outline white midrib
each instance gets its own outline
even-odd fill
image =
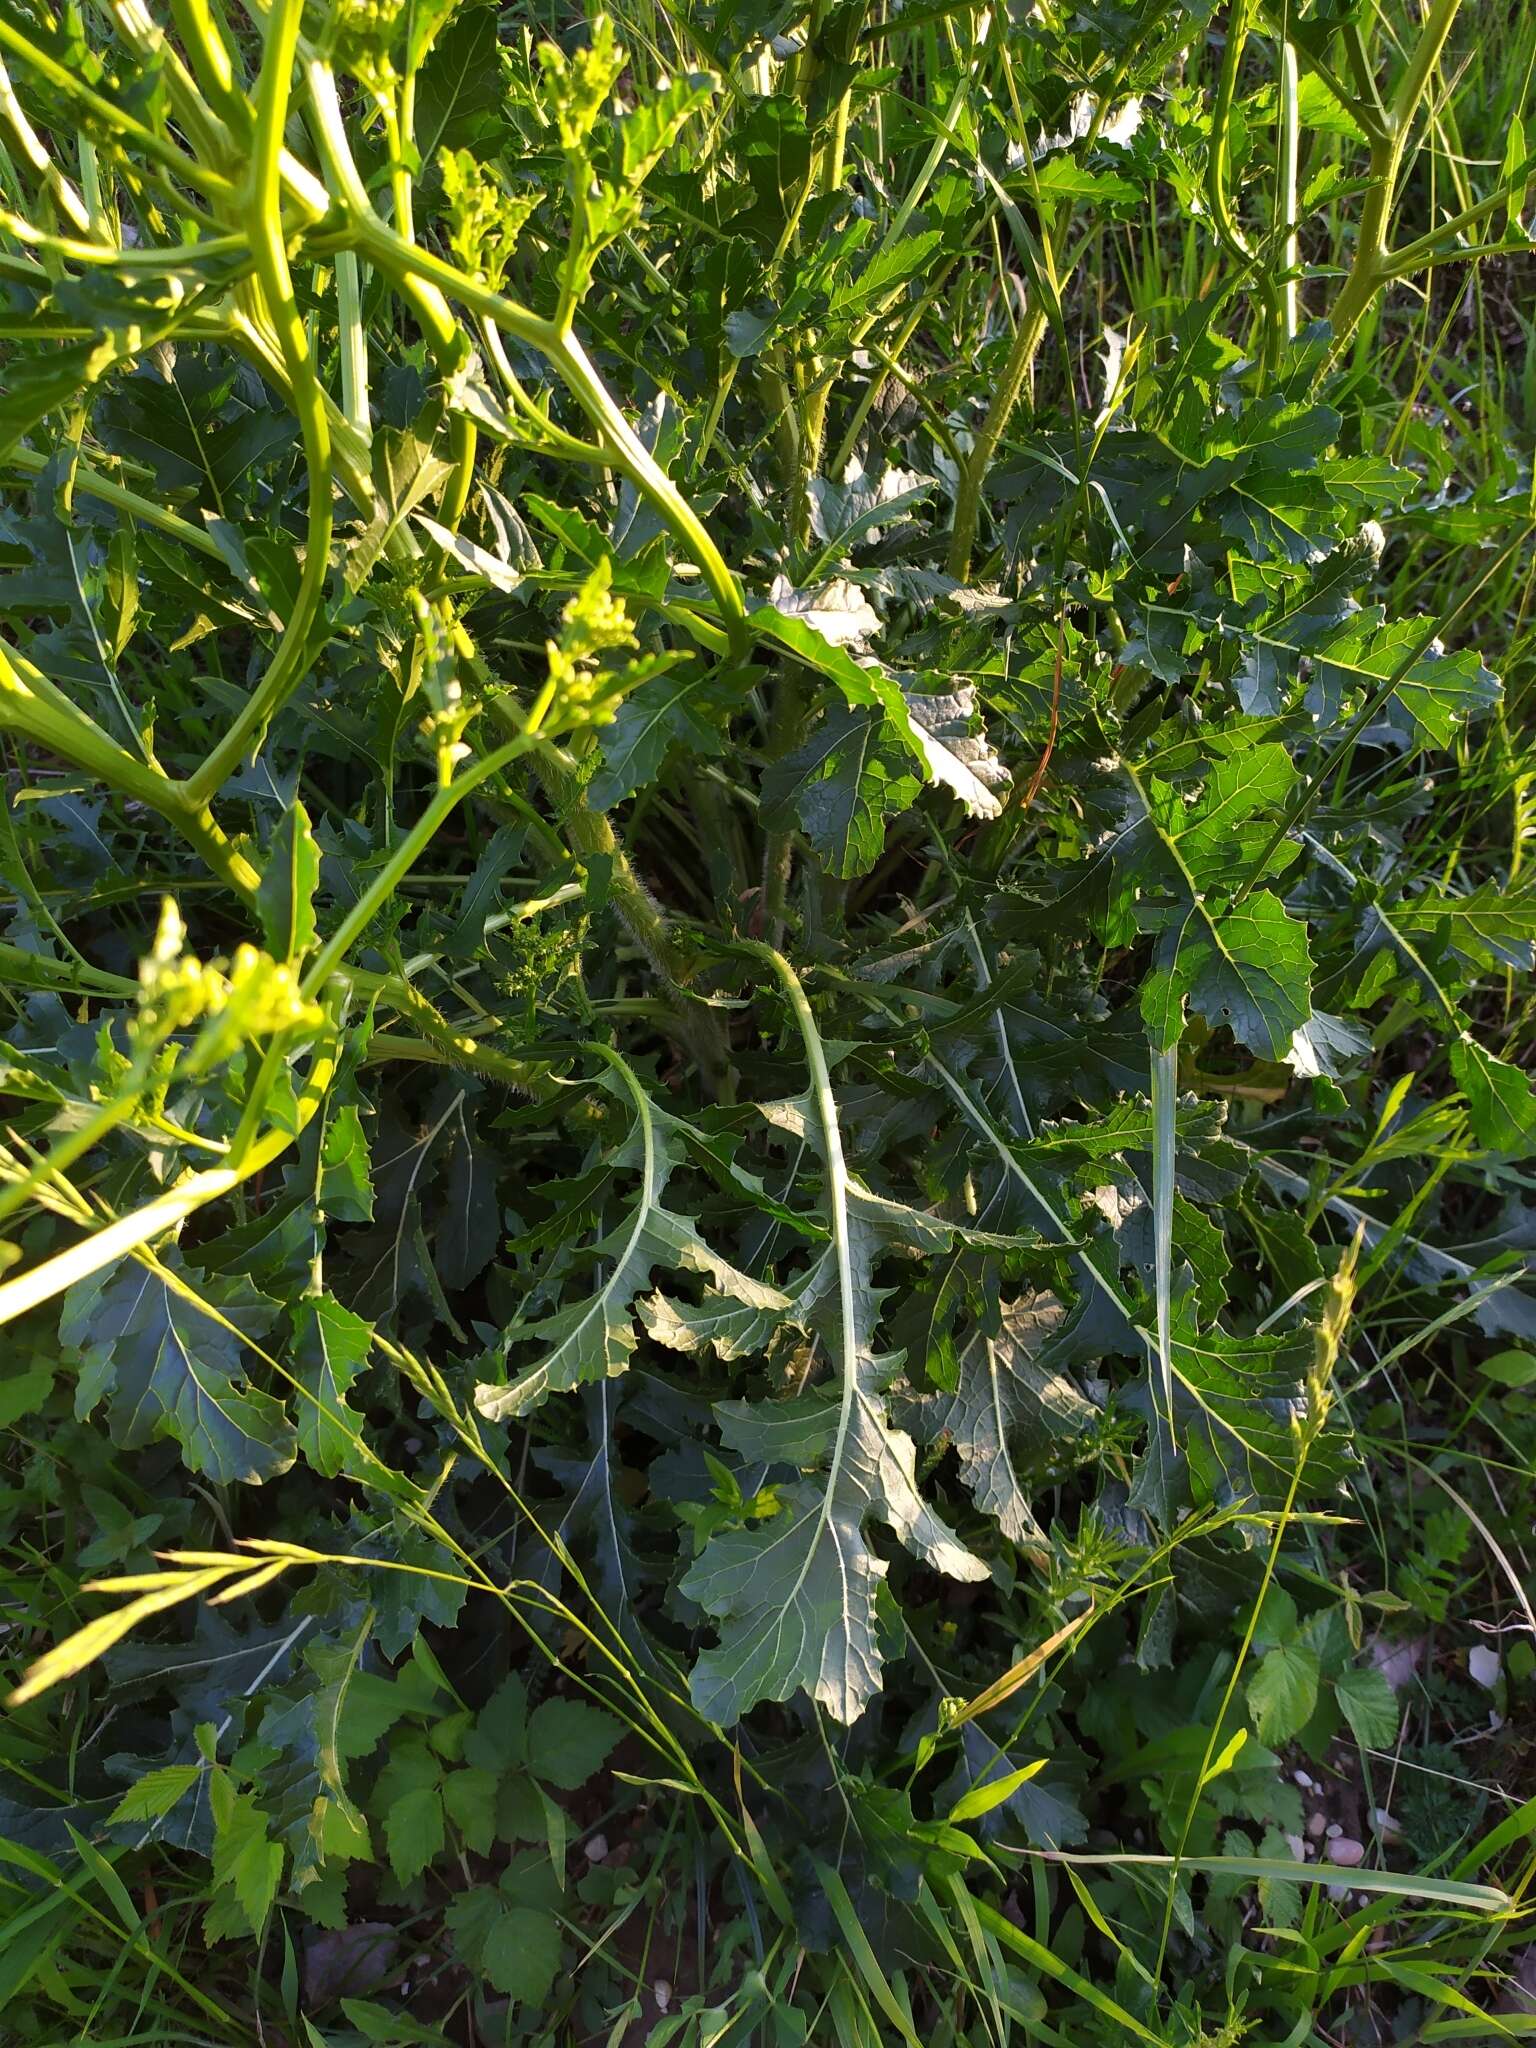
[[[786,990],[806,1052],[818,1120],[822,1130],[833,1245],[838,1264],[840,1407],[825,1489],[817,1512],[814,1539],[807,1547],[789,1598],[798,1600],[821,1539],[831,1522],[834,1497],[848,1442],[858,1390],[854,1294],[847,1198],[847,1173],[832,1087],[820,1036],[801,985],[788,961],[776,952],[769,953],[775,970]],[[844,1613],[848,1612],[847,1586],[844,1582]],[[834,1544],[842,1571],[841,1548]]]

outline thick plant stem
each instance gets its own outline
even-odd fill
[[[624,923],[657,972],[669,984],[681,988],[692,973],[660,909],[642,883],[606,814],[590,810],[577,779],[547,751],[534,764],[573,851],[584,863],[595,857],[610,863],[610,896]]]
[[[1397,151],[1395,137],[1382,137],[1372,144],[1368,174],[1371,184],[1362,207],[1354,261],[1329,313],[1335,351],[1343,347],[1386,281],[1391,260],[1385,233],[1390,216]]]
[[[297,595],[273,661],[243,709],[203,763],[181,787],[188,804],[205,804],[240,762],[307,671],[329,568],[328,554],[332,530],[332,471],[329,423],[289,270],[282,216],[282,139],[302,15],[302,0],[276,0],[267,24],[267,39],[258,91],[255,143],[246,200],[249,239],[269,317],[275,328],[301,430],[308,473],[308,511],[304,566]]]
[[[397,888],[455,808],[482,783],[538,743],[534,729],[526,730],[437,791],[418,821],[394,851],[307,968],[300,987],[306,998],[317,995],[334,969],[339,966],[349,948]]]
[[[1397,272],[1397,261],[1390,248],[1388,235],[1408,141],[1416,113],[1425,96],[1460,7],[1460,0],[1435,0],[1384,117],[1380,133],[1372,141],[1369,166],[1370,187],[1362,207],[1354,262],[1330,312],[1336,354],[1345,344],[1382,288]]]
[[[706,1085],[721,1101],[733,1100],[735,1087],[728,1034],[719,1012],[688,1000],[683,993],[696,969],[680,948],[664,914],[643,885],[607,816],[587,808],[583,788],[547,749],[535,757],[535,768],[558,812],[564,832],[578,858],[588,862],[595,857],[609,862],[609,895],[623,923],[672,994],[667,1005],[676,1021],[676,1035],[697,1062]]]
[[[946,564],[949,575],[962,584],[969,578],[985,478],[1008,422],[1027,380],[1046,327],[1045,309],[1031,304],[1021,317],[981,429],[962,469],[956,496],[954,520]]]
[[[604,455],[650,500],[671,532],[694,559],[715,600],[734,651],[744,652],[748,641],[745,604],[735,578],[687,499],[632,429],[573,332],[564,332],[460,273],[428,252],[404,243],[373,216],[355,221],[359,246],[404,288],[404,278],[413,276],[530,343],[553,361],[581,408],[600,431]]]
[[[735,578],[687,499],[637,436],[599,376],[574,333],[561,335],[549,353],[577,401],[598,431],[615,464],[654,505],[676,537],[689,550],[715,600],[733,647],[740,653],[747,640],[745,604]]]

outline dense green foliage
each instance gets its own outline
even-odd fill
[[[0,1375],[11,1709],[0,1728],[0,2035],[18,2042],[649,2043],[651,2048],[1501,2040],[1534,2025],[1531,1527],[1536,1436],[1531,829],[1532,340],[1524,103],[1536,36],[1444,1],[1384,18],[1362,5],[746,5],[577,11],[455,0],[0,0],[0,753]]]

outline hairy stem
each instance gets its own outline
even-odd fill
[[[1024,389],[1048,321],[1044,308],[1032,301],[1020,319],[982,426],[960,473],[947,561],[947,572],[961,584],[969,579],[985,478],[1010,417]]]

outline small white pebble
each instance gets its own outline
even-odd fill
[[[1384,1836],[1401,1834],[1401,1825],[1387,1809],[1378,1807],[1373,1810],[1373,1820],[1380,1833]]]
[[[1305,1771],[1298,1769],[1293,1772],[1293,1781],[1300,1789],[1307,1791],[1315,1789],[1315,1782]]]
[[[1314,1839],[1320,1838],[1323,1834],[1327,1825],[1325,1817],[1321,1812],[1310,1815],[1307,1824],[1307,1832]]]
[[[604,1862],[609,1854],[609,1844],[605,1835],[598,1832],[585,1845],[585,1853],[589,1861],[595,1864]]]
[[[1335,1843],[1343,1834],[1342,1824],[1336,1822],[1327,1824],[1325,1831],[1328,1840]]]
[[[1304,1839],[1299,1835],[1287,1834],[1285,1839],[1293,1860],[1300,1862],[1305,1860],[1306,1846]]]
[[[1468,1655],[1468,1670],[1473,1680],[1485,1689],[1492,1689],[1497,1683],[1502,1670],[1502,1661],[1498,1652],[1480,1645],[1472,1648]]]
[[[1363,1863],[1365,1852],[1364,1845],[1356,1839],[1342,1835],[1332,1842],[1330,1860],[1345,1867],[1355,1867]]]
[[[1349,1887],[1342,1885],[1330,1885],[1326,1887],[1329,1898],[1337,1902],[1341,1902],[1347,1900],[1349,1896]]]
[[[653,1985],[653,1992],[658,2012],[664,2015],[668,2012],[672,1997],[673,1987],[669,1980],[658,1978]]]

